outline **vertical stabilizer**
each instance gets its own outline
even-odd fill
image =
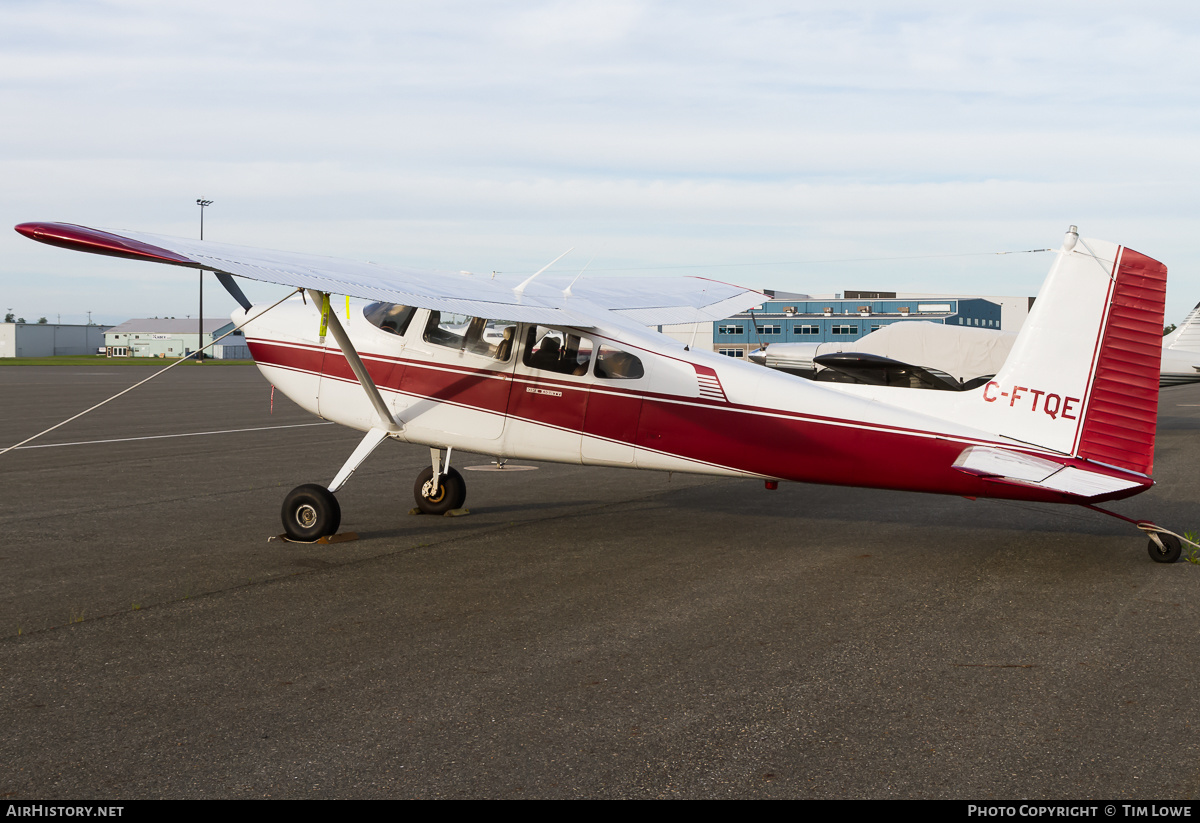
[[[977,422],[1011,440],[1147,474],[1152,468],[1167,267],[1149,257],[1112,243],[1078,238],[1073,226],[1003,367],[982,390]]]

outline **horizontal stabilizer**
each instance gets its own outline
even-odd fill
[[[1070,465],[1019,452],[989,447],[970,447],[963,451],[953,465],[957,470],[978,476],[988,481],[1032,486],[1086,499],[1105,498],[1135,487],[1149,487],[1152,483],[1146,478],[1095,470],[1087,466]]]

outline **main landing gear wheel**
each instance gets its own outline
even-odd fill
[[[290,539],[305,542],[313,542],[322,537],[335,534],[340,526],[340,506],[334,495],[326,488],[317,484],[306,484],[293,489],[285,499],[282,509],[282,519],[285,532]]]
[[[440,515],[463,506],[466,498],[465,480],[456,469],[450,468],[440,474],[437,489],[432,488],[433,469],[432,466],[425,468],[417,478],[414,488],[414,496],[418,507],[422,513]]]
[[[1182,545],[1180,540],[1173,535],[1159,532],[1157,536],[1163,542],[1161,548],[1153,538],[1149,540],[1147,549],[1150,556],[1154,561],[1162,563],[1174,563],[1180,558]]]

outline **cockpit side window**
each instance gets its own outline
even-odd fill
[[[606,345],[601,345],[596,362],[595,375],[600,378],[607,379],[636,379],[644,376],[644,368],[640,359],[634,355],[619,349]]]
[[[499,330],[500,338],[496,343],[494,359],[504,362],[509,361],[512,356],[516,342],[517,325],[508,321],[496,321],[494,329]]]
[[[374,302],[363,308],[364,317],[372,324],[387,332],[401,336],[405,334],[415,312],[415,307],[383,302]]]
[[[440,311],[432,310],[425,328],[423,338],[428,343],[490,358],[504,363],[510,359],[517,326],[509,321],[494,321],[487,318],[455,315],[442,315]]]

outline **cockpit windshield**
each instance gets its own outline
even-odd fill
[[[365,318],[371,323],[384,331],[398,335],[404,335],[415,312],[415,307],[383,302],[375,302],[365,307],[363,311]]]

